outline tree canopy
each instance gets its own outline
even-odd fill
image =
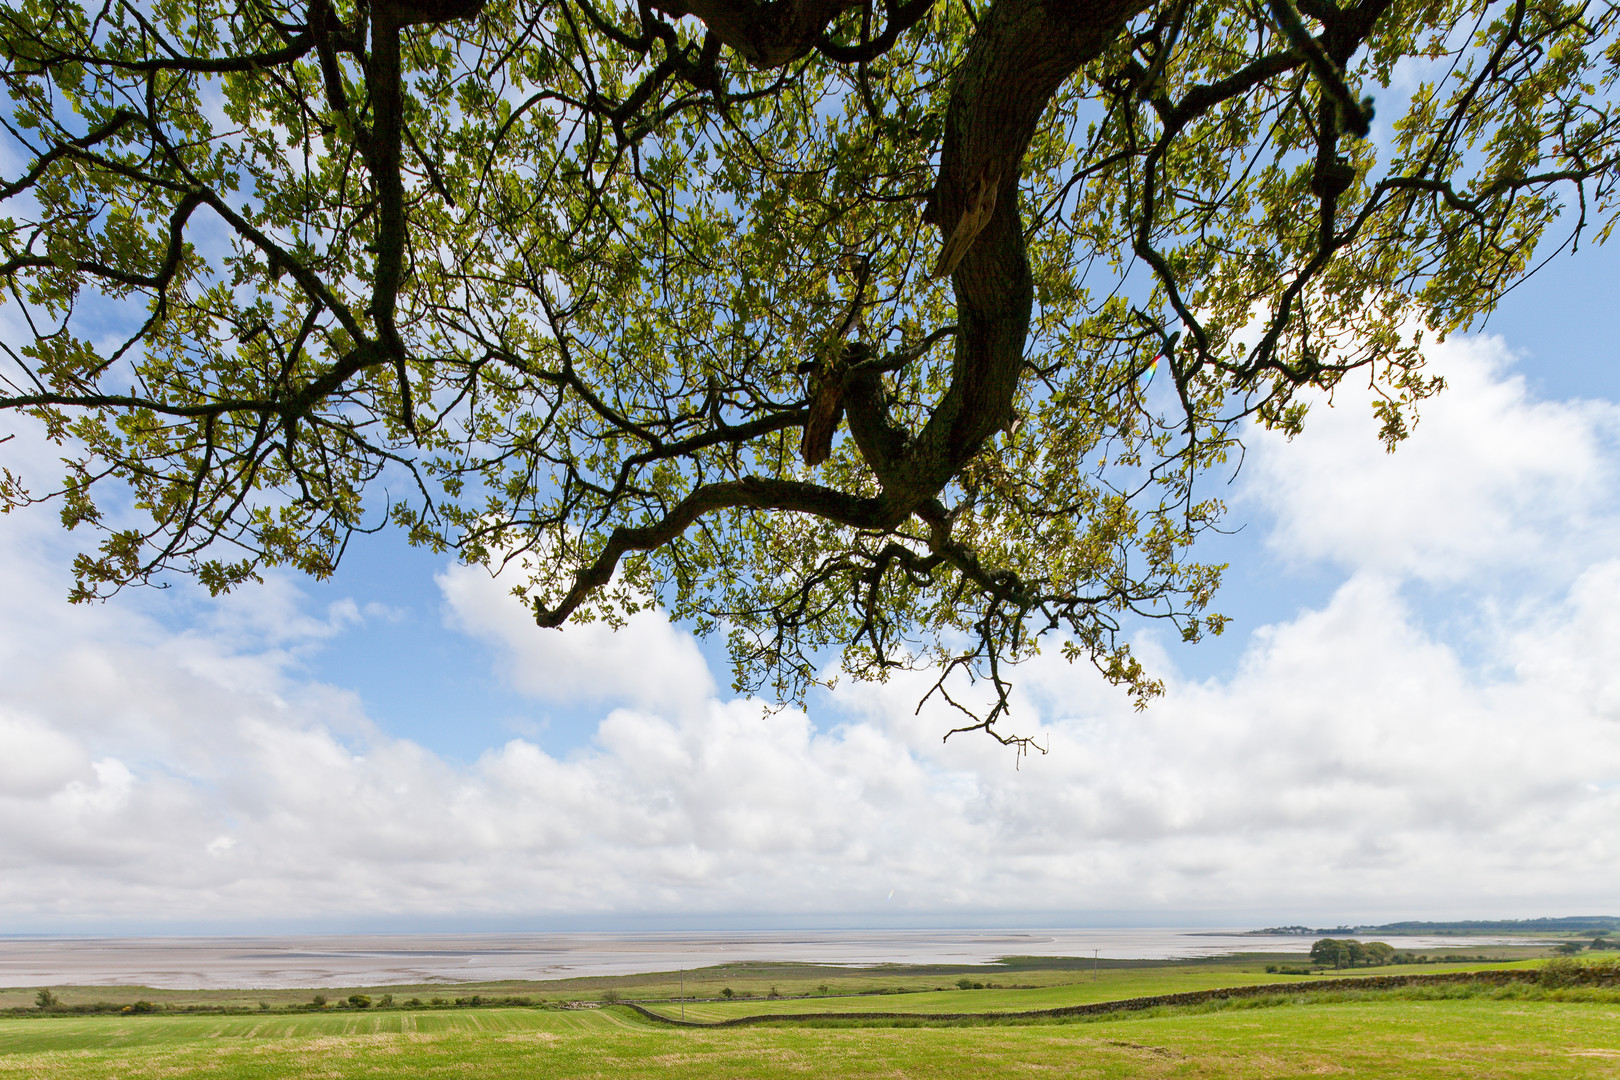
[[[1389,963],[1397,956],[1394,948],[1381,941],[1364,942],[1353,938],[1345,939],[1322,938],[1313,943],[1309,954],[1313,963],[1325,966],[1330,964],[1337,969],[1346,966],[1355,967],[1359,962],[1371,966],[1381,966]]]
[[[974,726],[994,731],[1007,706],[1007,670],[1047,637],[1142,697],[1156,690],[1120,633],[1137,617],[1169,618],[1189,640],[1223,625],[1208,608],[1221,571],[1188,553],[1224,510],[1218,498],[1251,421],[1297,431],[1309,395],[1355,377],[1376,388],[1385,440],[1402,438],[1415,403],[1436,389],[1419,347],[1485,313],[1546,249],[1608,232],[1614,211],[1616,6],[1558,0],[656,0],[614,6],[601,0],[21,0],[0,10],[7,143],[0,161],[0,272],[6,316],[0,414],[32,420],[65,448],[64,478],[0,474],[5,508],[56,499],[66,526],[101,531],[75,563],[77,600],[182,573],[225,591],[278,564],[328,575],[354,532],[394,523],[416,543],[515,569],[540,625],[624,614],[653,599],[698,630],[728,634],[740,686],[792,699],[821,676],[829,649],[858,678],[926,664]],[[980,706],[960,696],[961,680],[989,680]]]

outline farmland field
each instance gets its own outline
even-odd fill
[[[658,1014],[702,1022],[714,1022],[755,1015],[791,1015],[801,1013],[899,1011],[923,1013],[1011,1012],[1041,1010],[1128,998],[1300,981],[1298,977],[1266,973],[1256,964],[1248,970],[1204,969],[1187,966],[1170,966],[1108,972],[1103,977],[1055,985],[1024,988],[993,987],[971,990],[925,990],[900,994],[871,994],[755,1000],[701,1001],[684,1003],[664,1003],[651,1006]],[[1470,971],[1534,966],[1526,962],[1471,966]],[[1447,973],[1439,967],[1413,966],[1403,972],[1409,974]],[[1338,972],[1332,974],[1353,978],[1363,974],[1389,974],[1389,968],[1365,972]]]
[[[1620,1077],[1620,997],[1610,990],[1547,994],[1508,989],[1432,999],[1394,994],[1312,995],[1204,1010],[1163,1009],[1078,1022],[949,1026],[805,1026],[794,1023],[747,1028],[673,1028],[645,1020],[622,1007],[582,1010],[506,1008],[222,1016],[44,1017],[0,1020],[0,1080],[103,1080],[108,1077],[259,1078],[573,1077],[720,1078],[769,1077],[1076,1077],[1287,1077],[1328,1074],[1362,1077]],[[958,1001],[981,992],[957,992]]]

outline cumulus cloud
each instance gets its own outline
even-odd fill
[[[0,713],[0,791],[19,797],[41,797],[59,791],[71,781],[85,779],[90,772],[90,762],[81,745],[36,719]]]
[[[1524,378],[1512,370],[1513,355],[1500,338],[1458,337],[1428,348],[1431,370],[1446,377],[1448,389],[1422,405],[1414,432],[1391,454],[1377,442],[1369,390],[1352,385],[1341,388],[1331,409],[1319,404],[1309,415],[1304,433],[1289,442],[1276,433],[1254,432],[1244,480],[1245,507],[1262,509],[1276,519],[1268,543],[1286,558],[1304,561],[1329,560],[1351,570],[1367,569],[1451,586],[1484,574],[1566,578],[1611,548],[1616,526],[1616,469],[1620,462],[1620,404],[1598,400],[1540,401],[1531,399]]]
[[[317,610],[294,582],[280,578],[222,604],[178,594],[186,619],[154,618],[150,601],[67,608],[60,542],[45,527],[5,525],[0,553],[0,929],[62,929],[127,921],[398,915],[526,916],[749,911],[774,913],[987,912],[1213,911],[1241,918],[1552,914],[1613,903],[1620,811],[1620,561],[1610,549],[1613,404],[1530,400],[1497,344],[1473,342],[1440,357],[1453,384],[1398,455],[1383,457],[1359,408],[1345,400],[1291,445],[1257,445],[1248,504],[1275,514],[1275,543],[1346,570],[1327,604],[1255,632],[1237,669],[1217,679],[1187,680],[1146,643],[1168,692],[1143,714],[1088,670],[1044,655],[1022,670],[1013,721],[1052,750],[1023,760],[982,738],[940,739],[952,719],[933,705],[915,713],[924,680],[838,686],[815,718],[721,695],[693,640],[650,611],[616,634],[599,625],[541,632],[498,582],[461,567],[439,575],[448,621],[490,648],[491,662],[514,689],[539,700],[601,709],[593,741],[565,753],[520,737],[459,765],[374,724],[355,689],[312,681],[300,659],[383,614],[342,603]],[[1409,596],[1409,582],[1456,583],[1470,567],[1469,649]],[[1544,588],[1500,603],[1492,581],[1537,574]]]
[[[617,629],[604,622],[570,626],[565,630],[540,631],[530,613],[513,599],[507,586],[480,568],[454,565],[437,577],[448,606],[449,625],[492,645],[505,680],[517,691],[551,702],[629,702],[645,708],[669,708],[681,711],[699,706],[714,693],[714,683],[704,659],[690,635],[678,631],[660,612],[647,608],[631,616]]]

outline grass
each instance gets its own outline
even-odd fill
[[[371,1080],[465,1077],[564,1080],[606,1077],[736,1080],[745,1078],[956,1077],[992,1080],[1038,1076],[1089,1078],[1160,1077],[1286,1078],[1329,1074],[1364,1078],[1516,1077],[1611,1078],[1620,1073],[1620,1002],[1515,1000],[1489,996],[1418,1001],[1369,993],[1364,999],[1203,1012],[1171,1011],[1063,1025],[948,1027],[775,1027],[712,1030],[663,1027],[644,1022],[623,1009],[582,1010],[478,1009],[450,1012],[207,1018],[171,1016],[0,1021],[0,1080],[103,1080],[108,1077],[231,1080],[364,1078]]]
[[[308,1041],[383,1036],[414,1037],[516,1035],[537,1032],[563,1033],[593,1031],[642,1023],[626,1010],[544,1010],[520,1008],[474,1008],[465,1010],[409,1012],[399,1011],[320,1013],[261,1016],[193,1016],[67,1017],[0,1021],[0,1054],[162,1047],[191,1043]]]
[[[647,1020],[626,1008],[333,1009],[236,1015],[161,1013],[138,1016],[30,1016],[0,1019],[0,1080],[272,1080],[387,1080],[401,1078],[728,1080],[776,1078],[1018,1077],[1298,1077],[1328,1074],[1377,1078],[1620,1077],[1620,989],[1448,983],[1388,991],[1351,989],[1214,1001],[1198,1005],[1054,1020],[1010,1015],[982,1021],[944,1020],[936,1013],[1007,1013],[1218,987],[1300,980],[1263,971],[1276,957],[1240,957],[1215,961],[1111,964],[1096,970],[1068,961],[957,968],[840,969],[790,964],[733,965],[687,973],[687,992],[715,994],[723,984],[759,995],[748,1001],[687,1001],[688,1020],[714,1021],[742,1015],[777,1014],[783,1019],[753,1028],[678,1028]],[[395,999],[520,994],[556,1001],[595,997],[608,988],[642,1000],[672,996],[679,978],[668,973],[615,979],[366,989],[373,997],[392,990]],[[252,1008],[283,997],[237,991],[176,993],[169,1003]],[[905,1017],[875,1022],[847,1019],[792,1020],[791,1013],[902,1011]],[[89,988],[67,1000],[148,997],[134,988]],[[1460,972],[1455,963],[1374,969],[1357,974]],[[959,972],[978,980],[1024,984],[979,990],[931,989],[954,984]],[[813,992],[810,998],[765,999],[772,985],[785,994]],[[314,991],[288,991],[284,1002],[308,1001]],[[654,1006],[678,1016],[679,1002]],[[842,997],[814,993],[823,983]],[[1519,961],[1470,968],[1528,966]],[[333,1002],[348,992],[328,989]]]
[[[744,1016],[817,1012],[864,1012],[901,1010],[922,1013],[989,1012],[1039,1010],[1111,1000],[1230,987],[1309,981],[1308,977],[1264,973],[1263,966],[1251,964],[1239,970],[1170,965],[1100,972],[1096,979],[1030,988],[988,988],[980,990],[919,990],[902,994],[871,994],[735,1001],[686,1001],[684,1016],[688,1021],[714,1022]],[[1456,972],[1455,965],[1409,965],[1332,973],[1335,977]],[[1529,962],[1471,965],[1468,971],[1534,966]],[[681,1002],[657,1004],[654,1011],[671,1016],[681,1016]]]

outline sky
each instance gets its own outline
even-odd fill
[[[1236,618],[1226,637],[1188,648],[1150,629],[1135,644],[1167,689],[1144,713],[1086,668],[1045,656],[1021,669],[1013,724],[1049,749],[1023,758],[983,737],[942,738],[950,717],[917,705],[921,681],[840,685],[796,711],[732,694],[723,655],[651,611],[614,635],[598,625],[541,632],[491,577],[378,535],[361,543],[330,582],[280,575],[216,601],[184,582],[84,607],[65,603],[73,545],[48,510],[0,517],[0,933],[709,928],[726,926],[1251,925],[1620,913],[1620,353],[1605,323],[1620,274],[1620,251],[1558,263],[1514,295],[1482,333],[1432,347],[1429,361],[1450,383],[1396,454],[1381,450],[1365,395],[1343,390],[1292,443],[1256,430],[1230,495],[1237,532],[1207,552],[1233,564],[1216,607]],[[52,455],[22,438],[4,449],[9,462],[39,476]]]

